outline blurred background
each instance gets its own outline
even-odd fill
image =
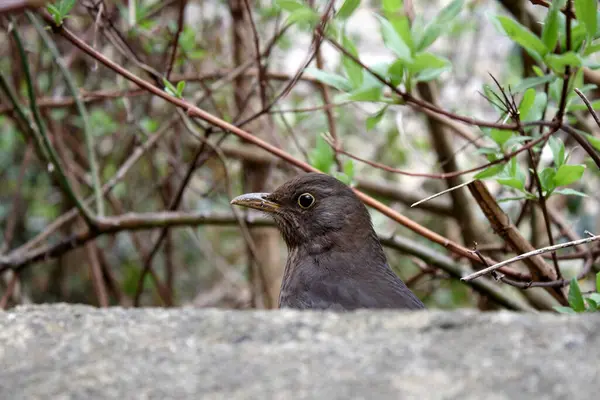
[[[4,308],[27,303],[65,302],[98,305],[275,308],[287,249],[266,215],[230,208],[229,199],[244,192],[270,191],[302,170],[215,125],[194,117],[102,63],[102,56],[157,88],[238,127],[370,195],[414,221],[451,240],[501,261],[524,251],[499,235],[465,186],[411,208],[419,200],[472,180],[476,173],[454,174],[500,158],[546,132],[542,128],[498,138],[496,131],[461,122],[403,98],[375,80],[364,67],[380,71],[404,92],[451,113],[499,124],[512,122],[499,84],[522,112],[528,95],[537,114],[529,119],[552,121],[560,107],[566,62],[535,57],[498,17],[510,18],[539,38],[548,14],[557,15],[557,54],[561,54],[568,19],[573,30],[589,27],[551,7],[565,7],[565,2],[511,0],[334,1],[254,0],[126,1],[86,0],[48,3],[10,2],[0,6],[0,68],[4,84],[0,97],[0,305]],[[525,150],[482,178],[521,236],[534,248],[586,237],[585,230],[597,233],[597,165],[574,137],[558,130],[555,142],[541,141],[528,157]],[[428,307],[450,309],[459,307],[549,309],[559,304],[547,288],[524,289],[531,280],[529,265],[511,264],[521,286],[486,277],[467,283],[458,279],[472,268],[471,262],[373,210],[372,219],[393,268]],[[597,95],[595,54],[578,48],[563,110],[567,122],[595,148],[599,129],[573,87],[581,87],[592,102]],[[539,280],[562,279],[555,286],[563,290],[571,277],[578,277],[584,293],[594,289],[595,247],[590,244],[565,251],[558,260],[545,253],[542,263],[560,266],[560,276],[538,276]],[[582,167],[573,178],[552,185],[569,187],[571,192],[536,191],[536,169],[549,168],[556,174],[563,163]],[[395,64],[406,50],[423,65]],[[93,225],[101,211],[112,223]],[[595,36],[589,33],[584,43],[593,49]],[[365,65],[356,64],[336,43]]]

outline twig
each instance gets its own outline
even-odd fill
[[[427,197],[416,202],[410,205],[411,208],[440,196],[457,189],[461,188],[470,184],[474,180],[470,180],[470,181],[465,182],[453,187],[447,189]]]
[[[497,270],[497,269],[515,262],[545,253],[554,251],[565,248],[589,243],[600,239],[600,235],[596,235],[594,236],[578,240],[546,247],[528,252],[498,263],[473,273],[461,278],[462,281],[470,281],[484,275]]]
[[[84,104],[81,100],[72,75],[62,60],[59,52],[55,44],[46,32],[36,17],[30,11],[26,11],[26,15],[35,28],[44,43],[49,50],[53,57],[54,61],[59,68],[72,95],[83,123],[83,134],[85,141],[93,187],[98,215],[101,217],[104,215],[104,206],[96,156],[93,136],[89,122],[88,115]]]
[[[37,107],[36,98],[33,87],[33,83],[28,62],[20,36],[15,27],[12,28],[12,34],[18,49],[25,78],[32,113],[37,126],[37,131],[32,129],[33,135],[40,147],[44,149],[46,154],[50,161],[59,181],[68,197],[76,206],[81,213],[87,224],[92,228],[96,223],[95,218],[87,207],[79,198],[74,191],[66,176],[63,168],[58,159],[58,157],[51,144],[47,134],[46,126],[40,114],[39,108]],[[13,107],[19,107],[14,102]]]
[[[587,107],[590,113],[593,117],[599,128],[600,126],[600,118],[595,111],[586,96],[577,88],[573,89],[579,96],[583,101]]]

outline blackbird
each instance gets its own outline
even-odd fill
[[[250,193],[233,198],[232,204],[256,209],[268,213],[272,216],[288,247],[288,257],[284,272],[279,299],[279,307],[303,309],[326,309],[346,311],[362,308],[388,308],[421,309],[425,306],[395,274],[388,265],[383,249],[373,228],[369,213],[364,205],[350,188],[335,178],[321,173],[307,173],[291,179],[271,193]]]

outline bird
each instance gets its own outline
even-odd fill
[[[368,210],[351,188],[334,177],[323,173],[306,173],[297,176],[286,182],[271,193],[247,193],[231,199],[231,204],[259,210],[268,214],[272,217],[288,248],[288,255],[283,275],[278,303],[279,308],[330,310],[342,312],[360,309],[403,309],[414,310],[426,308],[418,298],[391,269],[372,223]]]

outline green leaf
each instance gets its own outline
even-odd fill
[[[313,151],[309,155],[309,160],[312,166],[321,171],[328,174],[334,162],[334,154],[333,150],[327,143],[323,137],[319,135],[316,140],[316,145]]]
[[[542,40],[518,22],[510,18],[503,16],[495,16],[493,22],[497,22],[509,38],[517,43],[527,50],[542,57],[548,53],[546,46]]]
[[[596,137],[590,134],[585,133],[585,135],[590,143],[596,150],[600,151],[600,138],[596,138]]]
[[[548,143],[552,153],[554,162],[557,168],[560,168],[564,164],[565,160],[565,148],[564,144],[560,139],[553,136],[550,136]]]
[[[585,103],[579,102],[577,103],[572,103],[567,107],[567,111],[587,111],[588,109]],[[592,102],[591,101],[591,105],[594,110],[600,110],[600,100],[596,100]]]
[[[287,24],[302,23],[308,23],[312,25],[316,24],[320,19],[319,14],[315,11],[307,7],[295,10],[289,16],[286,22]]]
[[[357,88],[361,86],[363,82],[363,68],[347,56],[343,56],[342,63],[345,71],[349,78],[352,83],[353,88]],[[344,35],[342,37],[342,43],[345,49],[349,51],[353,55],[358,59],[358,53],[352,41]]]
[[[497,143],[500,148],[512,137],[514,133],[513,131],[496,129],[492,129],[489,134],[492,139]]]
[[[398,15],[396,12],[392,14],[386,14],[386,17],[390,23],[394,28],[398,34],[411,51],[411,55],[414,50],[414,45],[411,32],[411,24],[407,16],[403,14]]]
[[[58,7],[62,16],[65,17],[71,10],[74,6],[76,2],[76,0],[62,0],[58,3]]]
[[[551,75],[540,76],[536,77],[525,78],[514,87],[513,90],[516,93],[522,92],[530,88],[533,88],[539,85],[545,84],[553,81],[557,79],[556,75],[551,74]]]
[[[582,66],[582,60],[579,55],[573,52],[568,52],[559,55],[553,54],[548,54],[544,59],[545,63],[556,73],[562,73],[566,66]]]
[[[374,114],[368,117],[366,121],[366,128],[368,132],[372,129],[380,122],[384,115],[388,107],[387,105]]]
[[[346,94],[340,96],[335,100],[340,101],[381,101],[382,89],[381,87],[363,87]]]
[[[485,169],[474,176],[474,179],[485,179],[496,175],[502,171],[504,167],[504,166],[500,164],[498,165],[493,165]]]
[[[454,0],[447,6],[441,10],[425,28],[422,35],[417,42],[416,50],[419,51],[426,49],[435,42],[442,32],[449,30],[449,24],[460,12],[463,6],[464,0]]]
[[[170,82],[167,79],[163,78],[164,90],[169,94],[172,96],[177,97],[177,90],[175,86]]]
[[[185,89],[185,81],[179,81],[177,85],[177,91],[178,97],[182,97],[184,89]]]
[[[284,10],[289,12],[293,12],[302,9],[306,9],[308,8],[303,2],[294,0],[276,0],[275,3],[278,7]]]
[[[546,47],[549,52],[553,52],[556,45],[558,39],[559,19],[559,12],[560,8],[558,5],[559,1],[554,0],[552,3],[545,20],[542,32],[542,40],[546,46]]]
[[[387,75],[391,82],[393,86],[397,86],[402,82],[404,75],[405,64],[403,60],[397,60],[388,67]]]
[[[585,298],[585,300],[588,304],[588,306],[587,311],[591,312],[599,310],[598,309],[598,303],[592,299],[590,298]]]
[[[554,310],[560,313],[565,314],[570,314],[575,315],[577,314],[572,308],[564,306],[553,306]]]
[[[585,165],[562,165],[558,170],[554,178],[554,182],[556,186],[566,186],[575,182],[579,180],[582,176],[585,169]]]
[[[354,11],[355,11],[360,4],[360,0],[345,0],[342,6],[339,10],[335,17],[337,17],[341,19],[345,19],[351,16]]]
[[[595,43],[586,47],[585,51],[584,52],[584,56],[588,56],[600,51],[600,43]]]
[[[392,13],[396,11],[401,9],[403,6],[403,0],[383,0],[382,2],[383,10],[387,13]]]
[[[532,88],[526,90],[519,106],[519,111],[521,119],[526,119],[531,109],[534,104],[536,95],[536,91]]]
[[[588,195],[579,191],[569,188],[562,188],[554,190],[554,193],[558,193],[564,195],[570,195],[582,197],[588,197]]]
[[[524,190],[524,182],[516,177],[505,177],[503,178],[499,178],[498,177],[497,182],[503,185],[511,187],[519,190],[522,191]]]
[[[415,75],[415,81],[428,81],[436,78],[442,73],[451,69],[451,65],[450,61],[444,58],[440,57],[428,52],[417,53],[414,59],[414,62],[407,67],[408,70]]]
[[[402,39],[396,31],[390,22],[384,18],[380,16],[376,15],[380,22],[381,26],[381,32],[384,43],[386,47],[394,52],[398,58],[410,64],[413,62],[410,49]]]
[[[547,167],[542,170],[539,174],[541,185],[544,192],[548,193],[552,192],[555,188],[554,177],[556,173],[555,169],[551,167]]]
[[[585,311],[585,305],[584,300],[582,295],[576,278],[572,278],[571,281],[568,296],[568,300],[569,304],[573,310],[577,312],[581,312]]]
[[[323,71],[316,68],[309,67],[304,70],[304,73],[307,73],[319,81],[336,88],[342,91],[349,91],[353,88],[349,80],[339,75]]]
[[[542,92],[536,92],[535,96],[535,100],[529,111],[526,116],[521,116],[521,120],[524,122],[532,121],[536,121],[541,119],[544,111],[547,104],[547,97],[546,93]]]
[[[343,167],[344,174],[350,178],[351,181],[354,177],[355,172],[353,160],[349,159],[344,162]]]
[[[575,0],[575,13],[578,20],[582,21],[587,31],[588,37],[592,38],[595,36],[597,29],[597,0]]]
[[[599,295],[600,296],[600,273],[599,271],[596,275],[596,291]],[[600,299],[600,297],[598,298]]]

